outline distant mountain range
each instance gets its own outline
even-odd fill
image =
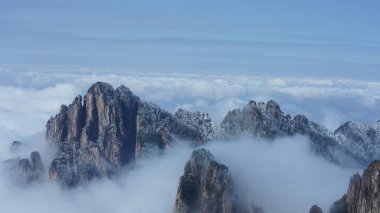
[[[315,154],[341,166],[348,167],[365,167],[372,161],[380,158],[380,124],[366,125],[348,121],[333,132],[303,115],[291,116],[283,112],[280,107],[275,101],[271,100],[266,103],[250,101],[241,109],[230,110],[220,124],[215,124],[206,113],[198,112],[192,112],[180,109],[174,114],[168,112],[156,105],[142,100],[123,85],[115,89],[109,83],[97,82],[90,87],[84,97],[78,95],[69,106],[62,105],[57,115],[49,119],[46,125],[46,139],[48,144],[59,148],[53,160],[48,167],[49,180],[60,184],[66,187],[74,187],[95,179],[117,175],[124,169],[133,165],[143,157],[161,153],[165,149],[177,143],[184,143],[195,148],[211,141],[232,141],[245,136],[261,138],[268,141],[281,137],[297,135],[307,136],[311,142],[310,148]],[[216,162],[207,150],[199,150],[194,153],[185,168],[185,175],[181,178],[174,209],[175,212],[263,212],[252,204],[243,203],[238,200],[232,189],[233,184],[227,167]],[[27,183],[40,180],[44,169],[38,152],[34,152],[29,159],[7,161],[15,174],[19,174],[19,179]],[[319,211],[316,206],[313,211]]]

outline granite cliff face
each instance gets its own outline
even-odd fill
[[[362,177],[360,193],[358,198],[357,209],[357,213],[371,213],[380,212],[380,161],[373,161],[364,172]],[[351,197],[349,193],[346,197]],[[355,198],[355,194],[351,195]],[[354,193],[358,192],[355,189]],[[355,206],[352,207],[355,208]]]
[[[254,213],[263,212],[259,209],[252,205],[248,205],[239,199],[234,189],[232,180],[228,169],[225,165],[217,163],[212,155],[208,150],[202,149],[193,151],[192,155],[185,167],[184,174],[180,179],[174,208],[173,212],[178,213],[193,213],[197,212],[202,213],[232,213],[241,212]]]
[[[186,142],[194,147],[211,140],[219,139],[223,140],[234,139],[239,136],[250,135],[271,139],[278,137],[300,134],[308,137],[312,140],[311,147],[313,151],[331,161],[341,165],[362,165],[376,157],[380,148],[367,144],[376,144],[379,140],[377,129],[356,128],[356,126],[345,124],[333,133],[302,115],[297,115],[293,118],[282,111],[277,103],[272,100],[266,103],[250,101],[244,108],[231,111],[227,114],[217,131],[207,114],[180,109],[173,115],[154,104],[145,102],[135,95],[126,86],[121,86],[115,89],[107,83],[98,82],[91,86],[84,97],[77,96],[69,106],[61,106],[59,113],[47,122],[46,136],[48,143],[58,147],[58,151],[49,169],[49,179],[71,187],[92,179],[117,174],[125,165],[129,165],[144,156],[150,155],[171,146],[176,141]],[[364,143],[356,143],[358,136]]]
[[[246,135],[251,135],[264,138],[271,139],[284,136],[290,136],[298,134],[306,136],[311,139],[311,147],[312,151],[328,160],[343,166],[363,165],[366,162],[371,160],[371,156],[367,155],[357,155],[351,151],[354,150],[341,141],[338,137],[322,126],[315,122],[311,121],[304,115],[297,115],[293,118],[288,114],[286,114],[281,110],[279,105],[275,101],[271,100],[266,103],[262,102],[256,103],[255,101],[251,101],[242,109],[237,109],[228,112],[221,124],[221,130],[224,138],[231,139],[237,136]]]
[[[200,130],[183,122],[178,118],[153,104],[143,102],[126,87],[122,86],[115,89],[107,83],[98,82],[91,86],[82,100],[82,96],[77,96],[69,106],[61,106],[59,113],[48,121],[46,127],[47,142],[58,147],[58,152],[49,169],[49,179],[67,186],[74,186],[92,179],[117,174],[124,166],[133,162],[138,158],[153,151],[162,150],[177,140],[188,141],[194,144],[201,144],[207,139]]]
[[[376,213],[380,212],[380,161],[373,161],[365,170],[362,176],[356,174],[351,177],[347,193],[341,199],[334,203],[330,210],[331,213]]]
[[[139,98],[135,96],[127,88],[122,86],[114,90],[109,84],[103,83],[96,83],[90,87],[82,103],[82,97],[78,95],[70,106],[61,106],[60,111],[56,116],[50,119],[47,123],[46,137],[48,142],[58,146],[59,150],[49,169],[49,180],[60,182],[68,186],[72,186],[94,178],[114,174],[117,169],[126,164],[134,158],[134,151],[136,136],[136,127],[135,123],[139,102]]]

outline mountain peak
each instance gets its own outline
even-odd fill
[[[68,107],[63,105],[58,114],[50,119],[47,123],[46,137],[49,143],[58,146],[59,151],[50,168],[50,178],[65,183],[65,181],[77,183],[99,177],[117,173],[125,165],[134,162],[144,155],[148,155],[171,146],[175,141],[181,141],[196,146],[215,139],[228,140],[244,135],[248,135],[270,139],[298,134],[304,135],[310,138],[312,151],[339,165],[350,165],[354,162],[361,163],[374,157],[375,150],[380,153],[380,149],[372,146],[365,150],[350,145],[349,134],[333,135],[320,125],[310,120],[305,115],[297,115],[292,119],[290,115],[284,114],[276,101],[270,99],[267,103],[250,100],[244,108],[229,111],[220,125],[220,129],[215,128],[208,114],[178,109],[176,113],[172,114],[154,104],[142,101],[127,87],[122,85],[114,89],[109,83],[98,82],[90,86],[87,93],[83,98],[79,94]],[[376,134],[372,130],[365,134],[374,137],[378,142]],[[72,175],[60,176],[66,171],[71,171]],[[94,168],[86,173],[86,168]],[[340,156],[345,156],[341,160]]]
[[[198,149],[193,151],[190,159],[185,166],[184,174],[180,179],[174,209],[174,213],[190,213],[194,212],[207,213],[209,212],[228,213],[234,212],[239,213],[245,212],[254,213],[260,213],[263,211],[253,205],[242,201],[236,193],[228,167],[217,162],[209,151],[203,148],[204,149]]]
[[[91,85],[88,90],[87,93],[106,93],[114,91],[114,90],[111,84],[104,82],[99,82],[101,81],[97,82]]]
[[[176,140],[187,141],[196,144],[201,144],[206,140],[211,128],[211,121],[207,119],[200,113],[186,113],[179,117],[168,112],[155,105],[141,101],[139,97],[134,95],[127,87],[122,85],[114,89],[109,83],[97,82],[90,87],[84,98],[77,96],[69,106],[63,105],[58,114],[50,119],[46,125],[46,138],[49,143],[58,146],[59,151],[50,166],[49,175],[50,179],[68,186],[73,186],[100,177],[112,175],[119,172],[124,165],[132,163],[143,155],[164,149]]]

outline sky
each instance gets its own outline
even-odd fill
[[[141,72],[208,73],[241,73],[258,75],[324,77],[340,77],[370,80],[380,80],[380,30],[378,26],[380,2],[372,0],[365,1],[343,0],[330,1],[326,0],[312,1],[291,0],[287,1],[261,0],[238,0],[234,1],[216,0],[202,1],[198,0],[188,1],[130,1],[114,0],[110,1],[90,0],[37,0],[32,2],[27,0],[2,0],[0,11],[0,66],[14,70],[24,70],[30,68],[97,68],[118,69]]]

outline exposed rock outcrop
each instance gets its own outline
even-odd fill
[[[375,213],[380,212],[380,161],[373,161],[364,172],[363,176],[362,177],[360,194],[358,198],[357,211],[359,213]]]
[[[68,106],[61,106],[59,113],[47,122],[46,138],[49,143],[59,147],[57,154],[49,169],[49,179],[67,186],[74,186],[98,177],[109,176],[119,172],[123,166],[131,163],[141,156],[154,150],[164,149],[172,142],[176,140],[188,141],[195,144],[202,144],[205,137],[200,130],[183,122],[173,115],[152,104],[141,101],[139,97],[135,96],[127,87],[121,86],[115,89],[107,83],[97,82],[90,87],[83,99],[79,96]]]
[[[278,137],[299,134],[309,137],[312,141],[311,147],[314,152],[339,165],[362,165],[368,162],[380,152],[380,147],[365,145],[369,143],[353,143],[358,134],[364,140],[375,144],[380,141],[374,128],[362,134],[357,133],[355,126],[343,127],[332,133],[325,128],[301,115],[297,115],[293,118],[283,113],[275,101],[257,103],[251,100],[242,110],[229,111],[217,132],[212,123],[210,117],[206,114],[198,112],[189,112],[180,108],[174,115],[153,104],[142,101],[125,86],[121,86],[115,89],[107,83],[97,82],[90,87],[84,97],[77,96],[69,106],[61,106],[59,113],[47,122],[46,137],[49,143],[58,147],[58,151],[49,169],[49,176],[50,180],[69,186],[74,186],[92,179],[116,174],[126,165],[131,165],[136,160],[144,156],[159,152],[175,142],[182,141],[195,146],[199,145],[216,138],[232,139],[245,134],[272,139]],[[356,149],[356,145],[362,148]],[[374,148],[378,151],[370,151]]]
[[[349,187],[346,195],[336,202],[335,202],[330,211],[332,213],[344,212],[351,213],[376,213],[380,212],[380,161],[373,161],[365,170],[363,176],[356,174],[351,177]],[[341,208],[337,208],[338,205]]]
[[[228,113],[222,122],[221,125],[223,132],[227,137],[235,136],[243,134],[251,134],[262,137],[273,138],[276,136],[280,136],[287,135],[294,132],[295,123],[291,120],[289,115],[285,115],[280,109],[279,105],[274,101],[270,101],[266,104],[263,102],[256,103],[255,101],[250,101],[242,110],[238,109],[233,110],[228,112]]]
[[[215,132],[210,116],[207,114],[199,112],[192,112],[182,109],[178,109],[175,114],[175,117],[181,121],[183,123],[191,127],[201,133],[202,138],[206,140],[211,140],[215,138],[216,137]]]
[[[299,134],[304,135],[310,138],[312,150],[317,154],[324,157],[330,161],[345,166],[362,165],[371,158],[362,158],[354,154],[338,141],[335,136],[322,126],[310,120],[305,115],[297,115],[293,118],[288,114],[286,114],[281,110],[279,105],[275,101],[271,100],[266,103],[262,102],[256,103],[255,101],[251,101],[242,109],[236,109],[228,113],[220,125],[225,138],[232,138],[241,135],[251,135],[271,139],[278,137]]]
[[[257,208],[252,205],[246,205],[243,201],[239,200],[234,189],[230,173],[228,169],[225,165],[217,163],[211,153],[204,149],[194,150],[190,159],[185,166],[184,175],[181,177],[177,193],[174,210],[175,213],[192,213],[196,212],[203,213],[221,213],[244,212],[248,212],[255,213],[262,212],[261,209]]]
[[[380,159],[380,120],[376,124],[366,125],[355,122],[347,122],[339,127],[334,133],[334,135],[338,142],[348,149],[351,152],[357,156],[366,160],[369,161],[376,159]]]
[[[196,117],[189,118],[186,123],[182,117],[179,117],[170,113],[151,103],[140,102],[136,120],[137,129],[136,148],[136,156],[138,157],[169,147],[172,142],[177,141],[185,141],[194,146],[202,144],[207,140],[207,135],[204,135],[201,128],[192,124],[196,122]]]
[[[114,90],[111,85],[98,82],[90,87],[82,102],[82,97],[78,95],[70,106],[62,106],[59,113],[48,121],[46,135],[48,142],[59,146],[59,150],[49,169],[49,180],[60,182],[67,186],[71,186],[99,177],[113,174],[118,169],[129,162],[134,159],[136,135],[136,127],[135,122],[140,99],[132,93],[128,88],[121,86]]]
[[[360,195],[360,192],[362,184],[362,179],[360,175],[358,174],[356,174],[351,177],[348,189],[347,194],[345,197],[345,199],[347,207],[347,212],[356,212],[358,208],[359,199]]]
[[[13,180],[19,184],[23,185],[30,184],[30,183],[42,181],[44,179],[45,169],[40,156],[39,152],[35,151],[30,154],[29,158],[21,159],[16,158],[14,159],[7,160],[5,163],[8,168],[9,168],[11,177],[12,179]]]
[[[322,209],[318,206],[317,205],[313,205],[310,209],[309,213],[323,213]]]

